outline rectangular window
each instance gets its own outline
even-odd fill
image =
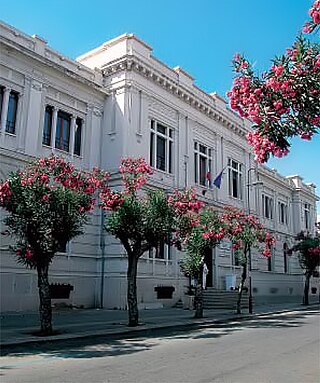
[[[262,195],[262,202],[263,212],[263,216],[268,219],[273,219],[273,198],[270,197],[266,195]]]
[[[268,268],[268,271],[274,271],[274,267],[275,251],[275,247],[273,246],[272,245],[270,249],[271,251],[271,257],[270,255],[267,259],[268,265],[267,263],[268,267],[267,265]]]
[[[279,215],[279,222],[282,224],[287,224],[287,205],[284,203],[280,202],[278,203]]]
[[[166,140],[164,137],[158,136],[157,135],[156,143],[157,141],[156,150],[156,154],[157,152],[156,159],[156,167],[157,169],[165,171],[166,169]]]
[[[18,93],[13,91],[11,91],[9,96],[8,107],[8,111],[5,131],[8,133],[15,134],[16,124],[17,111],[18,103]]]
[[[268,271],[272,271],[272,256],[270,256],[267,258],[268,264]]]
[[[71,116],[65,112],[59,111],[58,114],[57,118],[56,135],[55,144],[55,148],[65,151],[69,152],[70,132]]]
[[[81,154],[81,146],[82,130],[82,126],[83,124],[82,119],[78,118],[76,120],[75,128],[74,147],[74,154],[78,155],[79,157]]]
[[[283,249],[284,265],[284,273],[288,273],[288,245],[285,243],[284,242]]]
[[[47,105],[45,109],[44,121],[43,132],[43,136],[42,143],[45,145],[50,146],[51,144],[52,125],[53,121],[52,122],[53,116],[53,107]]]
[[[172,129],[165,126],[161,124],[154,120],[151,120],[151,125],[150,148],[150,165],[159,170],[166,171],[164,172],[172,173],[173,151],[173,134]]]
[[[0,87],[0,122],[1,120],[2,113],[2,109],[4,94],[4,87]]]
[[[238,252],[235,252],[233,249],[232,252],[232,256],[233,266],[241,266],[240,260],[240,256]]]
[[[155,258],[161,259],[165,259],[165,243],[163,242],[161,242],[159,246],[156,249],[155,254]]]
[[[228,178],[229,192],[229,196],[239,199],[243,199],[243,179],[242,166],[243,165],[238,162],[231,159],[228,159]]]
[[[154,248],[149,250],[149,258],[161,259],[166,260],[171,260],[172,258],[172,252],[171,245],[166,244],[164,241],[160,243],[160,244],[156,249]]]
[[[310,208],[310,204],[306,203],[304,205],[304,214],[305,228],[306,230],[310,230],[311,226]]]
[[[210,183],[211,171],[212,164],[211,149],[195,141],[194,146],[194,156],[195,178],[195,183],[200,185],[205,186]]]

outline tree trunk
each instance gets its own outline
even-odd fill
[[[309,305],[309,296],[310,280],[312,273],[308,272],[306,272],[305,275],[304,296],[303,297],[303,305]]]
[[[247,275],[247,264],[246,262],[243,266],[242,271],[241,280],[238,293],[237,308],[237,314],[241,314],[241,302],[242,294],[243,290]]]
[[[52,334],[52,314],[51,301],[50,288],[48,278],[48,271],[49,265],[38,265],[37,269],[38,275],[38,285],[40,302],[39,309],[40,316],[41,332],[44,335],[48,335]]]
[[[203,318],[203,296],[202,277],[202,270],[201,272],[196,279],[195,296],[194,300],[195,308],[195,313],[194,318]]]
[[[138,325],[139,315],[138,311],[137,298],[137,288],[136,284],[137,274],[137,269],[138,257],[134,254],[128,254],[128,259],[127,282],[127,299],[128,307],[129,321],[128,326],[134,327]]]

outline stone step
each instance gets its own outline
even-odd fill
[[[230,291],[218,290],[211,288],[203,291],[203,304],[205,309],[228,309],[232,310],[236,308],[238,297],[238,291]],[[242,295],[241,304],[242,308],[248,308],[248,293],[244,291]]]

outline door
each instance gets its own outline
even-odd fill
[[[204,260],[207,266],[208,270],[207,278],[206,281],[207,282],[206,285],[208,287],[212,287],[213,285],[213,271],[212,252],[212,248],[207,248],[205,254]]]

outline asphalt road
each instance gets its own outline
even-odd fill
[[[222,382],[243,383],[271,383],[318,383],[320,379],[320,328],[319,313],[314,309],[303,311],[294,311],[245,320],[240,320],[191,331],[161,332],[156,336],[131,339],[93,341],[85,344],[67,342],[46,347],[42,346],[17,350],[0,358],[1,370],[0,383],[22,382],[27,383],[62,383],[66,382],[85,383],[111,382],[168,383],[186,382],[201,383]]]

